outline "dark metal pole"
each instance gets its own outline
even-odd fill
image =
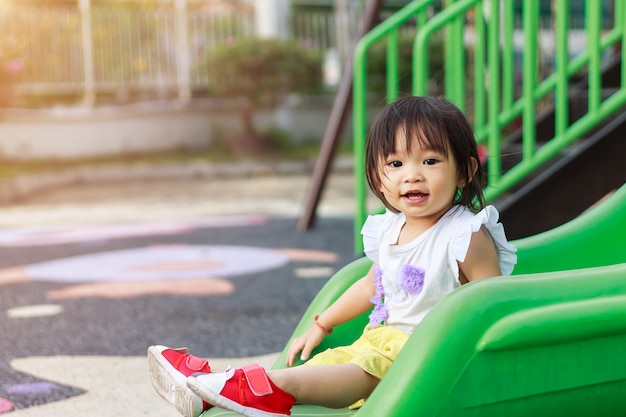
[[[352,54],[345,66],[322,143],[314,168],[312,179],[302,214],[297,224],[297,230],[306,231],[314,225],[317,207],[334,157],[347,116],[352,107],[353,58]],[[355,44],[378,23],[383,0],[369,0],[366,5],[365,11],[359,26]]]

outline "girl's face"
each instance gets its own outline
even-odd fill
[[[452,207],[457,187],[462,187],[462,181],[458,178],[456,164],[450,152],[447,157],[442,153],[430,150],[424,147],[416,140],[412,142],[410,154],[406,149],[404,134],[401,128],[396,135],[395,146],[395,151],[384,160],[381,165],[382,171],[380,176],[381,180],[380,189],[389,204],[406,215],[407,225],[414,224],[423,230],[433,225]]]

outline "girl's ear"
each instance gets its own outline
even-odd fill
[[[472,181],[473,177],[477,171],[478,167],[478,162],[473,156],[470,160],[469,172],[468,173],[467,181],[463,178],[460,179],[458,183],[458,187],[463,189],[466,185]]]

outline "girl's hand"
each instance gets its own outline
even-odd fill
[[[376,292],[376,288],[373,282],[375,275],[374,269],[376,265],[372,265],[367,274],[353,283],[337,300],[316,318],[316,323],[300,336],[293,339],[287,353],[286,364],[292,367],[296,360],[296,356],[300,353],[300,359],[304,361],[309,359],[312,350],[320,344],[330,329],[361,315],[368,311],[372,306],[370,299]]]
[[[290,345],[287,356],[286,363],[289,367],[294,365],[297,356],[301,351],[300,358],[302,361],[308,360],[313,349],[319,345],[326,335],[326,334],[321,328],[316,325],[314,325],[306,331],[303,335],[293,339]]]

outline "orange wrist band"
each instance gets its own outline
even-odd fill
[[[329,335],[333,333],[333,329],[327,329],[321,324],[318,322],[319,315],[315,315],[314,317],[314,321],[317,326],[326,334]]]

